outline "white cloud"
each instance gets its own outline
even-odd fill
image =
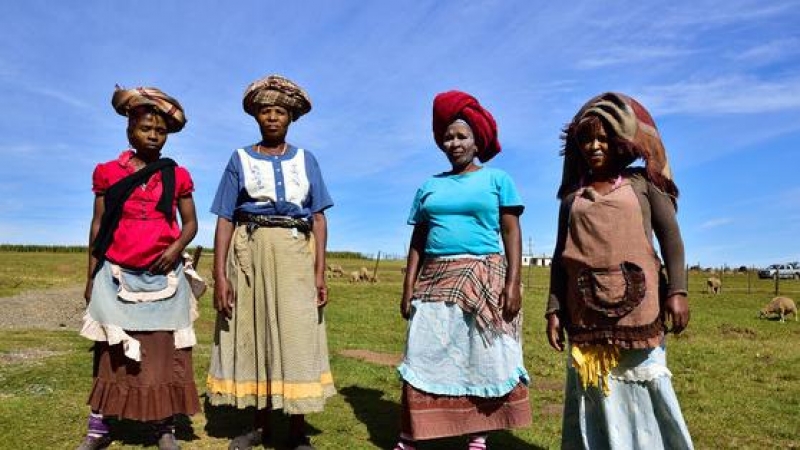
[[[737,52],[731,56],[731,60],[752,65],[763,65],[780,61],[795,59],[800,52],[800,39],[796,38],[789,38],[787,39],[778,39],[768,42],[755,45],[741,52]]]
[[[725,217],[727,218],[722,218],[712,219],[705,222],[699,225],[699,228],[704,230],[721,227],[733,223],[733,219]]]
[[[727,75],[713,78],[675,81],[675,83],[644,88],[642,98],[645,104],[662,114],[684,114],[703,115],[726,114],[760,114],[764,113],[800,110],[800,77],[793,76],[782,79],[769,80],[747,75]]]

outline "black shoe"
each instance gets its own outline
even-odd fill
[[[290,438],[287,444],[287,448],[294,450],[316,450],[314,446],[311,445],[310,440],[307,436],[303,435],[303,436],[294,437]]]
[[[263,435],[262,430],[256,429],[236,437],[230,442],[228,449],[231,450],[248,450],[263,444]]]
[[[112,438],[108,435],[99,437],[95,437],[87,436],[81,444],[76,450],[99,450],[107,448],[112,442]]]

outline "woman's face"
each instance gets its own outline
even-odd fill
[[[464,122],[457,121],[449,125],[443,137],[443,151],[454,168],[462,168],[472,163],[478,151],[471,128]]]
[[[128,138],[131,146],[138,152],[154,155],[158,155],[166,142],[168,134],[165,119],[159,114],[148,112],[141,115],[131,121],[127,130]]]
[[[583,157],[591,171],[595,173],[608,171],[615,167],[615,156],[609,149],[609,143],[608,136],[603,126],[597,126],[582,136],[579,142],[579,148]]]
[[[291,116],[286,108],[276,105],[262,105],[256,113],[255,118],[260,128],[262,138],[269,143],[280,143],[284,142],[291,120]]]

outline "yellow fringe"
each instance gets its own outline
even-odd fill
[[[293,383],[277,380],[269,382],[264,381],[258,382],[236,382],[232,380],[227,380],[215,378],[209,374],[207,377],[207,388],[210,393],[232,395],[236,397],[255,396],[282,396],[286,399],[291,400],[310,398],[323,398],[325,389],[333,385],[333,379],[330,372],[326,372],[321,374],[319,382]]]
[[[580,378],[584,389],[591,386],[600,388],[605,396],[610,395],[610,387],[608,383],[608,377],[612,369],[619,364],[620,351],[618,347],[613,345],[591,345],[583,347],[572,346],[571,351],[572,365],[576,370]]]

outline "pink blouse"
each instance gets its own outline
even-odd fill
[[[145,268],[157,259],[180,235],[180,229],[177,218],[177,198],[189,196],[195,189],[189,172],[184,168],[179,166],[175,168],[175,197],[173,203],[173,218],[169,223],[163,214],[155,209],[162,192],[161,174],[157,171],[145,185],[135,189],[124,205],[122,216],[112,242],[106,254],[107,259],[120,265],[139,268]],[[104,194],[109,187],[123,178],[135,172],[135,167],[129,162],[134,154],[134,150],[126,150],[121,153],[118,159],[96,165],[93,175],[93,192],[99,195]]]

